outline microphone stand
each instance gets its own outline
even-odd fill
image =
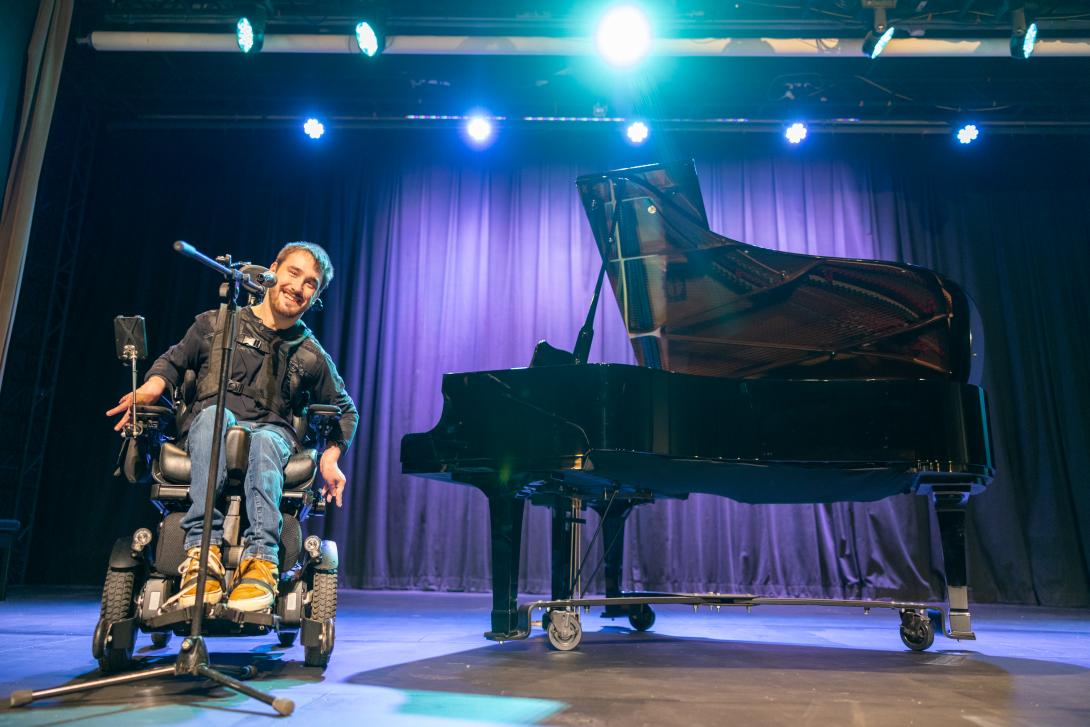
[[[142,671],[101,678],[82,683],[34,691],[24,690],[13,692],[10,698],[11,706],[21,706],[36,700],[149,679],[160,676],[199,676],[272,706],[280,716],[288,716],[294,711],[294,702],[286,697],[274,698],[222,672],[229,670],[245,677],[254,675],[254,666],[212,668],[202,631],[206,610],[210,609],[203,601],[208,576],[207,569],[219,463],[221,455],[225,396],[237,334],[238,296],[244,289],[251,297],[264,293],[264,288],[248,274],[232,267],[230,255],[213,260],[182,240],[172,244],[175,251],[220,273],[225,279],[219,289],[221,302],[217,318],[217,331],[221,346],[221,355],[212,444],[205,502],[195,602],[189,636],[182,641],[179,652],[173,665],[150,668]]]

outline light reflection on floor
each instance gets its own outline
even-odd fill
[[[486,595],[342,590],[337,625],[337,647],[326,672],[302,666],[302,648],[281,649],[273,638],[209,639],[213,661],[238,664],[256,659],[262,672],[252,685],[296,702],[296,714],[324,727],[340,724],[407,725],[584,724],[714,724],[728,713],[739,719],[784,723],[848,719],[855,713],[885,724],[928,720],[928,724],[1090,724],[1090,668],[1090,612],[978,605],[974,612],[977,642],[954,642],[939,636],[929,653],[909,653],[900,642],[896,611],[864,613],[856,609],[768,607],[695,614],[685,607],[661,607],[653,632],[636,634],[622,621],[601,621],[594,613],[583,617],[585,640],[579,651],[566,654],[548,650],[539,629],[531,640],[500,645],[483,640],[490,604]],[[17,689],[44,688],[96,675],[88,645],[99,607],[94,590],[16,590],[0,607],[0,696]],[[272,712],[260,703],[210,687],[204,681],[184,679],[120,686],[17,710],[0,707],[0,724],[164,724],[237,725]],[[137,655],[161,663],[172,656],[179,640],[158,651],[142,635]]]

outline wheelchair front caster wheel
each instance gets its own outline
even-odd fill
[[[134,634],[130,631],[125,639],[119,639],[114,627],[124,622],[131,624],[133,613],[134,574],[129,571],[115,570],[109,569],[107,573],[102,593],[100,615],[94,633],[92,643],[92,652],[97,661],[102,672],[108,674],[123,670],[132,663]]]
[[[304,663],[308,666],[327,667],[334,646],[335,636],[335,622],[337,606],[337,574],[333,572],[314,572],[311,589],[310,620],[323,623],[318,639],[307,643],[307,639],[304,635]]]
[[[170,632],[152,632],[150,636],[151,640],[153,646],[158,649],[166,647],[171,640],[173,634]]]

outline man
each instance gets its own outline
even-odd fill
[[[338,405],[343,415],[319,461],[319,469],[324,482],[322,496],[340,506],[346,479],[337,462],[353,438],[359,416],[332,361],[300,319],[331,281],[334,268],[322,247],[305,241],[286,244],[270,268],[277,280],[259,304],[239,311],[237,340],[225,403],[224,428],[240,425],[251,431],[248,469],[244,484],[244,498],[249,525],[244,533],[244,551],[228,600],[228,607],[246,611],[269,609],[275,600],[278,575],[278,549],[282,520],[279,507],[284,481],[282,468],[298,443],[291,422],[293,409],[306,402]],[[182,609],[194,604],[212,439],[221,352],[216,330],[217,310],[201,313],[181,341],[156,359],[136,393],[137,404],[152,404],[183,379],[186,370],[197,371],[197,395],[186,444],[191,460],[190,507],[182,520],[187,557],[180,568],[182,581],[176,600]],[[212,524],[209,572],[204,598],[207,603],[220,602],[227,587],[221,555],[223,514],[216,508]],[[123,414],[114,429],[120,431],[127,422],[133,395],[129,392],[106,415]],[[226,459],[220,456],[217,495],[226,479]]]

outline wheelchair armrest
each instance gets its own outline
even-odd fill
[[[317,404],[307,406],[307,416],[312,419],[328,419],[332,421],[338,421],[341,417],[341,411],[339,407],[335,405]]]
[[[156,429],[161,433],[174,422],[174,410],[169,407],[157,407],[151,404],[136,404],[136,422],[142,424],[145,434],[152,429]]]
[[[324,449],[331,432],[335,424],[341,420],[342,412],[338,406],[326,404],[312,404],[307,407],[306,414],[308,426],[312,433],[312,443],[320,450]]]

